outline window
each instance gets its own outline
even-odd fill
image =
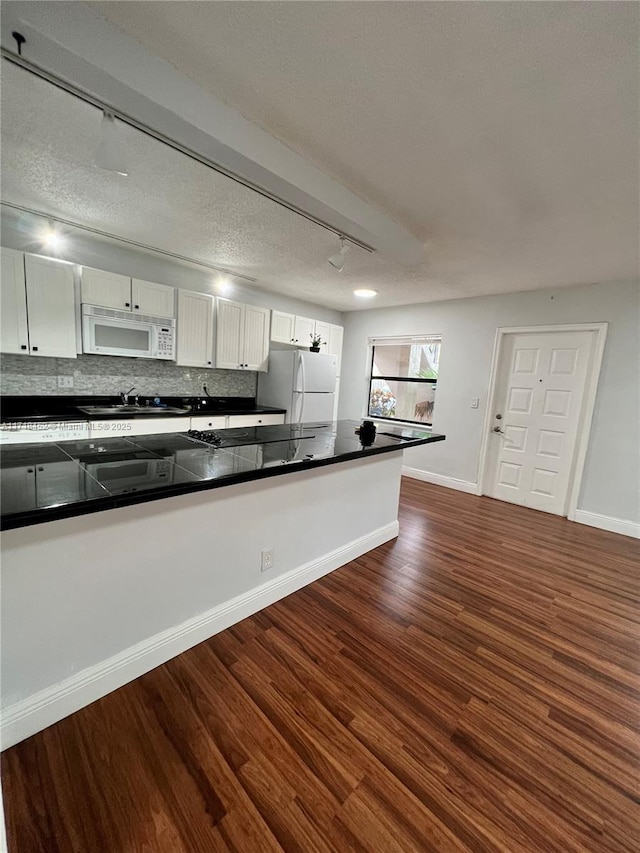
[[[432,425],[441,343],[439,335],[426,337],[370,339],[372,355],[369,390],[368,415],[377,419],[401,420],[408,422]]]

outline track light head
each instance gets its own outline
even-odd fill
[[[128,175],[123,138],[120,130],[117,125],[114,116],[110,113],[104,110],[101,124],[100,139],[94,155],[94,165],[99,168],[125,176]]]
[[[328,259],[329,264],[333,266],[338,272],[341,272],[344,266],[347,254],[349,250],[349,246],[344,237],[340,236],[340,247],[339,251]]]

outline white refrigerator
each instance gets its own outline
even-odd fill
[[[270,352],[268,372],[260,375],[258,383],[257,404],[287,409],[286,423],[325,422],[332,423],[333,417],[336,382],[337,360],[335,356],[296,350],[278,350]]]

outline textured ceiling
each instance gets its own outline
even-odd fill
[[[3,67],[3,197],[251,275],[264,287],[347,311],[359,307],[351,293],[356,286],[378,289],[377,306],[635,277],[638,273],[637,56],[638,5],[631,3],[528,3],[325,2],[283,3],[110,2],[89,4],[207,90],[222,99],[416,234],[425,244],[425,263],[410,269],[354,248],[341,274],[326,265],[336,241],[322,229],[130,129],[130,178],[122,179],[90,168],[100,120],[97,111],[17,70]]]

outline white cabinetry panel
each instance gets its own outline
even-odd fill
[[[325,354],[329,352],[329,343],[331,327],[331,324],[319,321],[315,321],[315,334],[320,336],[322,342],[320,346],[320,352]]]
[[[225,299],[219,297],[217,317],[216,367],[224,369],[245,369],[257,371],[267,371],[268,357],[270,310]]]
[[[190,429],[200,430],[217,429],[224,429],[227,425],[227,415],[214,416],[200,415],[190,418]]]
[[[27,309],[24,266],[24,254],[10,249],[1,248],[0,253],[1,258],[0,299],[0,339],[1,351],[6,353],[29,354],[27,315]]]
[[[32,255],[25,255],[25,270],[30,349],[31,353],[43,356],[71,358],[77,358],[76,341],[76,326],[75,295],[73,271],[72,265]]]
[[[295,343],[294,335],[295,331],[295,315],[273,310],[272,312],[271,325],[271,341],[281,343],[291,344]]]
[[[175,317],[175,288],[168,286],[133,278],[131,284],[131,302],[133,311],[161,317],[171,318]]]
[[[240,427],[246,427],[268,425],[285,424],[285,414],[256,414],[254,415],[229,415],[227,424],[229,428]]]
[[[123,310],[131,310],[131,279],[127,276],[87,267],[83,267],[81,273],[81,299],[82,303]]]
[[[176,363],[183,366],[212,367],[213,361],[213,327],[214,297],[204,294],[182,290],[178,290],[177,342],[177,354]]]
[[[224,299],[218,299],[216,347],[216,367],[222,369],[241,369],[243,361],[243,338],[244,316],[244,305],[235,301]]]
[[[315,330],[315,320],[304,317],[296,316],[295,321],[295,333],[294,335],[295,343],[300,346],[309,347],[311,344],[311,336]]]
[[[267,368],[269,347],[269,332],[270,310],[252,305],[245,305],[244,338],[244,365],[246,369],[265,372]]]
[[[328,350],[328,354],[335,356],[337,359],[337,376],[341,376],[341,360],[343,344],[343,327],[331,324],[330,329]]]

